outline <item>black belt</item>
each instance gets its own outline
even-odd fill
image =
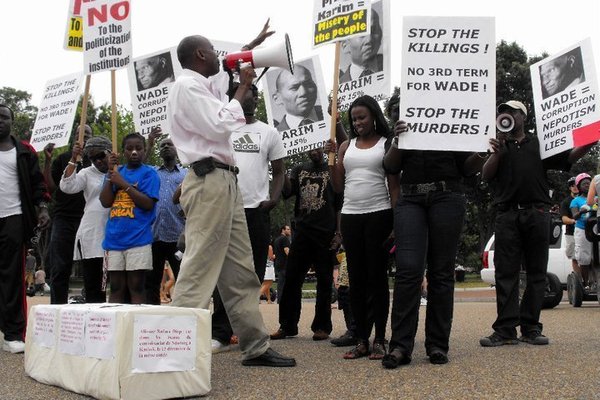
[[[239,172],[239,168],[236,166],[229,165],[218,161],[210,157],[195,162],[191,164],[191,166],[197,176],[200,177],[204,176],[217,168],[227,170],[237,175]]]
[[[540,210],[544,210],[548,206],[544,203],[538,203],[540,202],[532,203],[521,203],[515,202],[517,203],[500,203],[496,205],[496,206],[499,211],[518,210],[516,211],[525,210],[536,209]]]
[[[436,182],[414,184],[401,184],[401,192],[406,195],[411,194],[426,194],[430,192],[447,191],[461,191],[460,184],[454,181],[440,181]]]

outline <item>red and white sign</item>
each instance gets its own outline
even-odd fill
[[[90,74],[110,70],[114,70],[126,67],[130,63],[132,56],[131,25],[131,2],[127,0],[89,0],[83,2],[82,12],[84,24],[83,48],[84,52],[84,74]]]
[[[598,141],[600,137],[600,109],[597,105],[597,99],[599,94],[590,38],[530,66],[535,109],[537,134],[540,142],[540,154],[543,159],[570,149]]]

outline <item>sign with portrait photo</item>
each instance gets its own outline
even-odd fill
[[[287,156],[306,152],[313,149],[322,147],[329,136],[330,117],[327,111],[328,100],[322,72],[320,66],[319,57],[315,55],[310,58],[304,59],[295,63],[293,76],[287,69],[273,68],[267,71],[263,80],[264,97],[268,120],[281,134]]]
[[[400,119],[408,122],[408,131],[399,136],[399,147],[405,149],[463,151],[487,151],[489,138],[495,136],[495,107],[496,65],[495,22],[493,17],[405,17],[403,25],[402,81],[401,90]]]
[[[135,58],[128,68],[128,74],[134,121],[136,131],[145,136],[149,134],[153,128],[158,127],[164,128],[167,116],[167,102],[170,88],[183,70],[177,58],[177,47],[171,47]],[[231,52],[238,51],[243,44],[220,41],[211,41],[219,57],[223,57]],[[164,129],[163,133],[168,134]]]
[[[380,101],[389,97],[391,80],[390,59],[391,38],[390,31],[390,9],[389,0],[380,0],[372,3],[370,20],[371,24],[370,34],[351,38],[343,41],[341,47],[338,98],[338,109],[345,112],[354,100],[363,95],[369,95]]]
[[[600,110],[597,106],[597,100],[599,93],[592,51],[591,40],[587,39],[530,66],[535,109],[537,133],[540,143],[540,152],[543,159],[570,149],[598,141],[600,137]]]
[[[181,73],[182,69],[177,59],[176,47],[172,47],[135,58],[128,68],[128,74],[135,130],[146,137],[154,127],[164,127],[167,116],[166,107],[170,88],[173,84],[177,76]]]
[[[313,25],[313,48],[329,43],[340,41],[352,37],[367,35],[370,31],[370,14],[371,0],[314,0]]]

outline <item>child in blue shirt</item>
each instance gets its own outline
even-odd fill
[[[151,246],[153,239],[151,227],[155,217],[155,204],[159,196],[160,181],[155,169],[142,163],[145,157],[145,138],[136,132],[125,136],[122,142],[122,150],[127,163],[115,169],[118,164],[117,154],[112,153],[109,158],[109,170],[99,198],[103,206],[110,209],[103,246],[110,277],[110,292],[109,303],[124,303],[128,297],[133,305],[145,303],[144,279],[145,271],[152,269],[152,259]]]

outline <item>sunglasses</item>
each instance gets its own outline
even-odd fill
[[[107,152],[108,151],[102,151],[102,152],[88,158],[93,162],[100,160],[104,160],[106,158]]]

